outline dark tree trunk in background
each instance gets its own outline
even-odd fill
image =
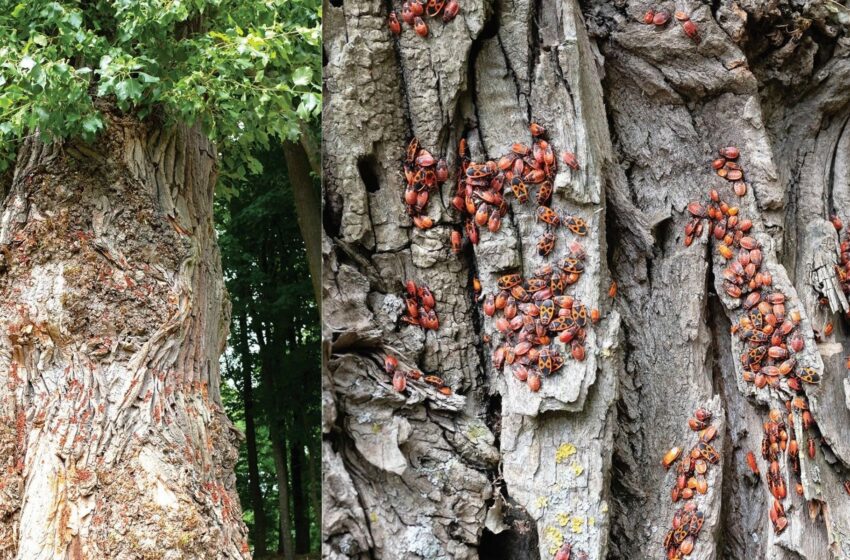
[[[305,496],[304,477],[305,473],[304,464],[303,446],[298,437],[293,437],[290,448],[292,487],[292,495],[295,535],[295,553],[302,554],[309,552],[309,512]]]
[[[269,431],[278,487],[279,537],[280,543],[279,550],[284,556],[285,560],[294,560],[294,546],[292,536],[292,521],[290,507],[290,483],[285,425],[276,408],[277,413],[272,413],[275,401],[275,397],[280,389],[276,379],[282,379],[278,366],[280,362],[280,356],[276,345],[281,343],[270,335],[268,330],[264,330],[258,325],[253,328],[258,341],[262,375],[261,381],[266,393],[264,401],[269,411]]]
[[[836,257],[837,237],[827,218],[832,211],[850,222],[850,45],[841,24],[847,9],[830,4],[745,1],[667,5],[565,0],[547,2],[463,0],[459,17],[448,25],[431,19],[428,39],[418,37],[407,27],[397,40],[386,31],[387,3],[347,0],[325,5],[324,230],[324,452],[323,553],[326,558],[550,558],[565,539],[594,559],[664,558],[662,541],[678,505],[669,500],[674,474],[659,467],[660,457],[675,444],[689,449],[694,439],[686,420],[699,405],[713,409],[723,463],[710,471],[708,492],[696,499],[706,519],[691,558],[850,559],[850,500],[842,486],[850,471],[848,379],[843,364],[848,323],[819,306],[810,280],[813,263]],[[403,210],[401,162],[411,135],[455,169],[457,139],[466,132],[474,160],[498,159],[515,142],[529,143],[529,120],[546,125],[554,149],[575,151],[582,169],[558,168],[553,206],[588,219],[587,269],[575,289],[584,303],[601,310],[603,320],[590,328],[586,362],[571,361],[535,395],[490,364],[492,327],[472,301],[470,278],[476,276],[488,293],[501,273],[534,270],[543,262],[533,245],[543,226],[534,223],[534,204],[512,205],[499,233],[482,232],[480,245],[455,257],[447,242],[457,214],[448,205],[456,185],[453,174],[426,209],[437,225],[429,231],[415,230]],[[687,202],[704,199],[710,187],[737,203],[764,246],[764,267],[803,318],[800,329],[807,346],[796,358],[824,373],[822,385],[804,389],[821,434],[814,461],[801,452],[803,497],[797,496],[789,476],[788,529],[776,537],[767,515],[773,501],[764,482],[747,474],[745,453],[758,450],[767,410],[784,406],[774,394],[741,381],[740,343],[728,333],[741,311],[723,292],[722,263],[705,237],[684,248]],[[402,282],[408,278],[427,284],[435,294],[441,329],[426,333],[400,323]],[[405,395],[394,392],[381,366],[385,353],[396,354],[405,366],[440,374],[457,394],[448,399],[417,383]],[[737,145],[750,188],[739,200],[709,166],[720,146]],[[661,28],[641,22],[646,10],[661,7],[687,11],[703,39],[696,45],[675,19]],[[817,344],[813,334],[831,320],[836,333]],[[606,295],[612,278],[621,288],[613,303]],[[563,255],[568,241],[560,238],[552,263]],[[805,442],[798,413],[797,440]]]
[[[223,352],[229,321],[222,273],[212,220],[212,200],[216,176],[215,149],[199,130],[178,126],[170,130],[115,117],[104,134],[90,146],[69,142],[47,145],[32,137],[21,146],[13,180],[0,214],[0,323],[3,341],[0,345],[0,558],[33,560],[63,558],[246,558],[250,556],[233,473],[240,437],[220,405],[219,355]]]
[[[286,560],[293,560],[295,552],[292,537],[292,527],[290,503],[289,472],[287,461],[287,443],[280,430],[276,428],[272,443],[273,449],[273,454],[277,472],[277,479],[279,490],[278,496],[280,521],[279,526],[281,538],[280,543],[281,548],[279,551]]]
[[[247,452],[249,485],[249,493],[254,514],[254,548],[255,556],[261,557],[267,554],[266,536],[267,532],[267,519],[264,504],[264,499],[260,483],[259,476],[255,414],[255,403],[253,393],[253,370],[248,335],[248,327],[246,317],[243,315],[238,318],[239,331],[239,352],[243,359],[242,368],[242,397],[245,413],[245,432]]]

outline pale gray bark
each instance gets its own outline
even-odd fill
[[[233,470],[237,457],[239,436],[220,405],[218,362],[225,343],[229,311],[212,221],[212,198],[216,175],[215,150],[198,130],[180,126],[170,130],[115,117],[103,137],[90,146],[70,142],[47,145],[33,139],[23,144],[0,221],[0,242],[5,258],[0,281],[3,302],[0,319],[4,342],[0,347],[0,467],[0,557],[24,559],[73,558],[248,558],[247,532],[242,521]]]
[[[663,558],[662,541],[677,507],[669,498],[675,475],[658,464],[665,451],[676,444],[688,450],[696,439],[686,420],[700,405],[714,411],[722,463],[710,470],[708,494],[696,498],[706,520],[691,558],[846,558],[850,500],[842,486],[849,449],[842,435],[850,425],[843,343],[849,329],[837,314],[835,335],[817,345],[813,333],[828,320],[809,279],[817,251],[836,251],[836,235],[827,219],[833,210],[850,223],[850,74],[846,39],[836,38],[836,8],[755,2],[663,6],[606,2],[462,2],[459,18],[448,24],[432,20],[427,40],[405,28],[397,41],[387,32],[385,3],[345,0],[325,6],[324,252],[325,416],[325,553],[326,558],[550,558],[562,537],[593,558]],[[474,160],[497,159],[515,142],[529,142],[528,121],[544,124],[556,149],[575,151],[582,168],[576,173],[560,166],[554,206],[589,219],[587,271],[575,290],[589,306],[601,308],[603,320],[590,329],[586,362],[571,361],[535,395],[513,379],[494,372],[483,336],[494,332],[472,303],[469,277],[478,276],[486,293],[504,271],[532,270],[542,262],[533,247],[542,226],[534,223],[533,206],[516,204],[497,235],[483,231],[480,245],[458,258],[448,250],[453,176],[427,210],[438,224],[426,233],[412,227],[403,209],[400,163],[410,135],[454,166],[456,140],[467,132]],[[722,290],[723,263],[705,238],[684,247],[685,206],[715,187],[728,199],[738,199],[709,166],[720,146],[738,145],[750,187],[739,205],[765,247],[765,267],[801,315],[806,348],[796,359],[825,373],[822,386],[805,390],[826,442],[813,461],[801,452],[805,499],[797,497],[786,464],[788,529],[776,537],[767,515],[772,500],[763,479],[755,481],[743,459],[749,450],[759,454],[762,426],[769,408],[785,408],[777,394],[741,382],[740,342],[728,333],[741,311]],[[428,284],[437,296],[441,327],[434,333],[397,325],[403,280],[410,277]],[[449,400],[417,385],[407,396],[394,393],[380,363],[388,350],[410,366],[441,373],[458,394]],[[698,26],[702,41],[696,45],[674,19],[662,29],[641,22],[647,8],[684,9]],[[621,288],[612,306],[605,293],[613,277]],[[567,461],[555,460],[563,443],[577,447]],[[806,442],[797,413],[797,440]],[[553,258],[563,256],[567,243],[560,242]],[[793,83],[793,95],[779,86]]]

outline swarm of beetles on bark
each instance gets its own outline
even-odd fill
[[[672,528],[666,535],[663,544],[666,551],[668,560],[675,560],[690,555],[693,551],[695,544],[704,522],[704,515],[694,502],[689,502],[677,510],[673,517]]]
[[[406,389],[409,381],[424,381],[425,383],[434,387],[442,394],[449,397],[452,393],[451,388],[445,385],[443,379],[435,375],[424,375],[418,370],[412,368],[404,371],[400,366],[397,358],[391,354],[387,354],[384,359],[384,369],[386,373],[392,377],[393,388],[398,392],[403,393]]]
[[[743,298],[741,314],[731,330],[744,344],[744,352],[740,355],[743,380],[754,384],[758,390],[768,390],[786,405],[789,411],[788,424],[793,426],[793,411],[800,412],[807,435],[806,450],[811,459],[816,454],[815,437],[817,428],[808,406],[802,384],[818,384],[821,375],[812,367],[799,366],[793,354],[803,352],[805,344],[799,329],[801,317],[799,310],[787,310],[786,294],[772,288],[772,275],[761,270],[764,256],[760,244],[750,234],[752,222],[740,218],[738,209],[721,200],[717,191],[711,190],[707,205],[694,201],[687,206],[692,217],[685,229],[685,246],[703,233],[703,224],[707,222],[712,236],[717,240],[717,252],[730,264],[722,271],[724,291],[732,298]],[[769,516],[777,534],[784,530],[788,522],[781,502],[787,494],[787,487],[780,469],[780,455],[788,451],[793,472],[799,477],[799,449],[792,430],[787,430],[778,410],[773,410],[764,426],[762,457],[768,464],[767,483],[774,500]],[[721,149],[722,158],[713,162],[712,167],[725,179],[743,184],[743,173],[739,166],[728,167],[729,163],[740,155],[736,147]],[[746,462],[757,477],[760,473],[753,454],[749,452]],[[795,490],[802,495],[804,487],[798,483]]]
[[[436,191],[448,178],[448,170],[445,160],[435,158],[428,150],[421,148],[418,139],[414,137],[410,142],[407,149],[404,165],[404,172],[406,183],[404,198],[407,213],[411,216],[415,225],[423,230],[433,227],[433,220],[424,213],[431,193]]]
[[[706,494],[708,489],[706,475],[709,465],[717,464],[721,457],[711,444],[716,435],[716,428],[710,424],[711,414],[707,409],[699,408],[688,422],[691,429],[699,433],[699,438],[697,443],[684,457],[678,464],[676,469],[677,477],[671,494],[672,502],[692,499],[696,493]],[[667,470],[682,454],[680,448],[674,447],[663,457],[662,464]]]
[[[669,560],[691,555],[703,523],[703,516],[693,500],[697,494],[704,495],[708,492],[707,473],[710,465],[719,464],[720,454],[711,444],[716,435],[716,428],[710,424],[712,415],[707,409],[698,408],[688,422],[690,428],[698,433],[698,443],[683,457],[680,447],[674,447],[666,453],[662,460],[662,465],[667,470],[682,456],[676,468],[676,478],[671,495],[673,503],[682,500],[689,502],[683,507],[679,509],[674,516],[672,526],[666,535],[663,544]]]
[[[582,218],[561,213],[550,207],[557,164],[553,148],[545,138],[545,128],[533,122],[529,128],[535,142],[530,147],[521,143],[514,143],[510,152],[497,161],[477,162],[470,161],[466,139],[461,139],[458,152],[459,160],[458,186],[452,203],[464,219],[464,233],[471,243],[477,244],[479,240],[478,228],[486,225],[491,232],[497,232],[501,226],[501,220],[507,212],[507,205],[503,195],[507,186],[521,205],[529,200],[529,188],[537,185],[538,189],[535,198],[538,205],[536,217],[547,227],[537,243],[538,254],[547,256],[554,248],[557,228],[564,225],[576,235],[583,236],[587,234],[587,224]],[[463,235],[460,231],[454,231],[451,238],[453,250],[460,253]],[[565,151],[562,156],[566,164],[574,170],[579,168],[574,154]]]
[[[566,288],[578,281],[583,270],[585,254],[580,245],[574,243],[571,247],[571,253],[557,263],[557,267],[545,265],[526,281],[518,274],[503,275],[498,282],[499,293],[485,296],[482,306],[485,315],[492,318],[500,312],[494,323],[495,328],[503,337],[503,341],[493,353],[493,366],[500,371],[506,364],[512,366],[513,375],[519,380],[526,383],[531,391],[536,392],[541,388],[541,378],[553,374],[564,365],[564,357],[549,345],[555,335],[561,343],[570,345],[572,357],[579,361],[585,360],[586,352],[584,345],[588,321],[594,322],[599,319],[598,311],[592,310],[589,314],[586,307],[573,297],[564,293]]]
[[[436,302],[432,293],[428,287],[424,285],[417,286],[413,280],[407,280],[405,284],[405,313],[402,317],[403,321],[412,325],[418,325],[424,330],[436,330],[439,326],[439,321],[435,309]]]
[[[432,18],[441,17],[446,24],[451,21],[459,14],[460,7],[457,0],[406,0],[402,6],[401,20],[413,28],[416,33],[423,38],[428,36],[429,32],[428,24],[425,22],[425,18]],[[388,26],[392,34],[397,36],[401,34],[402,28],[397,13],[394,11],[389,13]]]
[[[676,20],[679,21],[685,34],[695,43],[699,44],[701,40],[697,26],[686,13],[677,10],[674,15]],[[643,21],[646,24],[658,27],[664,27],[670,20],[670,12],[665,9],[656,11],[651,9],[644,14]]]

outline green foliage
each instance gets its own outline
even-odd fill
[[[9,1],[0,0],[0,33],[4,38],[0,53],[0,170],[9,165],[20,138],[38,131],[48,137],[80,137],[91,140],[105,127],[104,108],[132,112],[142,119],[154,114],[169,122],[200,123],[222,151],[224,176],[232,182],[260,169],[260,162],[252,155],[257,148],[268,148],[272,139],[297,138],[300,123],[320,113],[320,27],[321,7],[318,0],[189,0],[181,3],[173,0]]]

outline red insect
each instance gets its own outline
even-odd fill
[[[655,13],[653,18],[652,23],[657,26],[663,26],[669,21],[670,17],[670,13],[666,10],[660,10],[659,12]]]
[[[442,18],[445,23],[447,23],[453,20],[459,12],[459,5],[457,0],[449,0],[444,9]]]
[[[428,27],[422,18],[417,16],[414,20],[414,29],[417,34],[421,37],[427,37],[428,33]]]
[[[397,392],[403,392],[406,388],[407,383],[407,379],[404,373],[397,369],[393,375],[392,383],[394,388]]]
[[[538,255],[544,256],[548,255],[553,250],[555,242],[555,236],[554,232],[548,231],[542,235],[537,244]]]
[[[396,12],[392,11],[394,12],[390,12],[388,20],[388,26],[392,34],[398,36],[401,32],[401,25],[398,19]]]
[[[539,137],[544,136],[546,132],[545,128],[541,125],[537,123],[530,123],[529,130],[533,137]]]
[[[689,19],[682,23],[683,29],[686,35],[696,43],[699,44],[701,40],[696,24]],[[736,179],[729,179],[732,180],[738,180]],[[740,179],[740,176],[737,178]]]
[[[537,218],[542,221],[551,225],[556,226],[560,225],[560,219],[557,213],[549,207],[540,205],[537,209]]]
[[[753,473],[758,477],[760,476],[760,471],[756,462],[755,456],[752,451],[749,451],[746,456],[746,460],[747,464]]]
[[[462,235],[460,231],[456,230],[452,230],[450,240],[451,238],[451,245],[453,253],[457,254],[461,252],[462,248]]]
[[[561,158],[564,163],[574,171],[579,169],[580,167],[575,154],[572,152],[566,151],[561,152]]]
[[[390,374],[394,373],[398,365],[398,361],[395,357],[391,355],[386,355],[384,362],[385,371]]]

